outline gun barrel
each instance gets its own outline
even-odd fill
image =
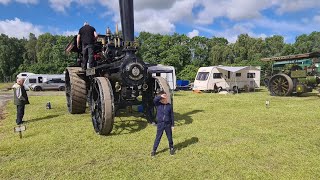
[[[133,4],[133,0],[119,0],[120,13],[121,19],[122,30],[123,36],[124,41],[134,41],[134,23]]]

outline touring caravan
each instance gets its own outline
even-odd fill
[[[18,79],[19,78],[26,79],[28,75],[29,76],[30,75],[34,75],[34,73],[26,72],[22,72],[18,74],[16,78]]]
[[[24,82],[25,89],[28,90],[36,84],[40,84],[39,85],[47,82],[51,80],[58,80],[65,81],[65,75],[63,74],[35,74],[27,76],[27,77]]]
[[[167,81],[169,85],[171,90],[175,90],[176,88],[176,79],[175,68],[172,66],[167,66],[159,64],[155,66],[151,66],[148,68],[148,72],[152,74],[152,76],[158,76],[163,77]]]
[[[251,90],[260,87],[260,73],[261,69],[260,67],[246,66],[239,67],[221,66],[213,66],[209,67],[200,67],[197,73],[194,83],[193,90],[208,91],[217,91],[222,89],[228,91],[232,90],[233,91],[237,91],[241,89],[247,90]]]

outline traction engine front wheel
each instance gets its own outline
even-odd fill
[[[114,102],[114,98],[113,94],[112,87],[108,79],[103,77],[97,77],[93,79],[93,82],[91,86],[90,95],[90,107],[93,126],[96,132],[100,134],[101,135],[108,135],[112,131],[113,127],[115,113]]]

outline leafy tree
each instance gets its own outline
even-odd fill
[[[180,79],[192,81],[194,81],[196,75],[199,68],[200,67],[198,67],[194,65],[191,64],[186,66],[177,74],[177,78]]]

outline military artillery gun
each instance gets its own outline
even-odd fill
[[[115,34],[112,34],[109,28],[106,31],[106,35],[99,35],[98,39],[94,47],[94,64],[92,69],[83,70],[80,63],[77,67],[66,67],[66,94],[68,111],[72,114],[78,114],[85,113],[87,101],[88,102],[92,120],[95,131],[101,135],[107,135],[112,131],[114,120],[118,110],[134,105],[138,105],[142,104],[146,118],[150,122],[155,121],[155,110],[153,100],[157,92],[163,90],[171,97],[171,93],[167,81],[160,77],[151,77],[155,68],[148,65],[138,58],[135,53],[139,45],[134,40],[133,0],[119,0],[120,12],[123,36],[120,37],[117,29]],[[71,41],[66,48],[66,52],[76,52],[79,59],[83,58],[81,51],[76,45],[76,37]]]
[[[320,62],[320,52],[311,52],[313,53],[298,54],[294,55],[266,58],[261,59],[262,61],[269,62],[273,62],[272,68],[272,72],[270,76],[265,78],[267,79],[265,81],[272,96],[289,96],[294,94],[299,95],[306,92],[310,92],[317,87],[320,82],[319,76],[320,70],[319,64]]]

